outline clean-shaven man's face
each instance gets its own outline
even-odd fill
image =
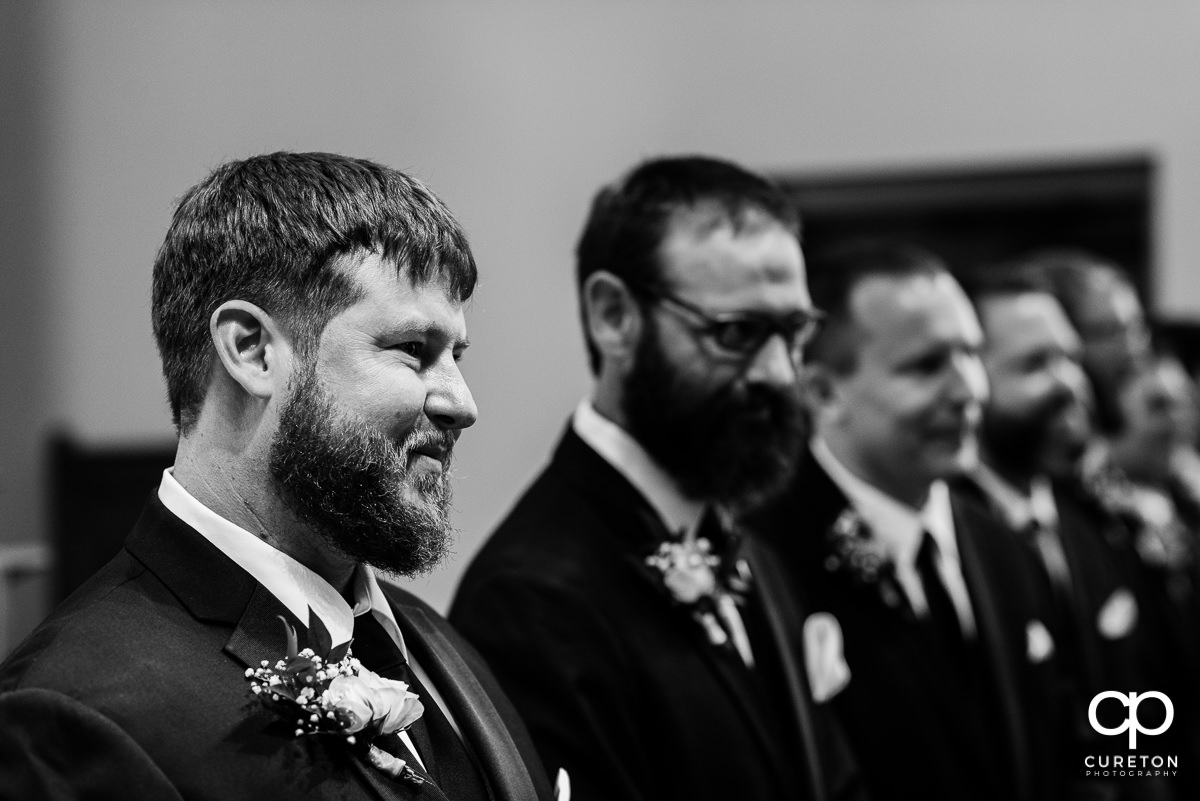
[[[830,371],[830,407],[824,415],[823,435],[840,443],[839,455],[854,473],[899,499],[920,499],[932,482],[962,471],[973,457],[973,439],[989,389],[978,354],[982,336],[977,318],[962,290],[949,274],[940,272],[907,276],[867,276],[852,289],[848,303],[855,349],[853,368],[844,375]]]

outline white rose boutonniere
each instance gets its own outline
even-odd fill
[[[295,736],[326,734],[343,737],[348,745],[361,748],[372,765],[397,778],[417,785],[425,780],[412,770],[405,761],[388,753],[371,742],[375,737],[391,735],[406,729],[419,719],[424,710],[418,695],[409,691],[407,683],[382,677],[365,668],[349,653],[337,661],[318,655],[310,648],[298,651],[295,631],[284,621],[288,640],[287,655],[273,665],[267,660],[245,672],[252,692],[270,707],[295,724]]]
[[[743,648],[738,642],[745,639],[744,629],[739,626],[740,619],[729,613],[728,607],[742,604],[750,581],[749,567],[742,558],[734,561],[727,571],[707,538],[698,536],[693,532],[679,539],[661,542],[655,551],[644,559],[644,563],[660,574],[662,585],[677,604],[690,610],[692,616],[703,628],[711,644],[718,647],[731,647],[742,654]]]

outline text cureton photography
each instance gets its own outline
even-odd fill
[[[1113,691],[1105,691],[1094,696],[1089,706],[1088,715],[1090,725],[1099,734],[1113,736],[1128,733],[1128,747],[1132,750],[1138,746],[1137,735],[1156,736],[1167,732],[1174,720],[1175,714],[1174,705],[1168,696],[1158,691],[1124,693]],[[1176,777],[1180,768],[1178,755],[1131,754],[1089,754],[1084,759],[1085,777]],[[1104,726],[1098,718],[1099,706],[1106,701],[1119,703],[1127,709],[1127,715],[1118,726]],[[1148,699],[1161,705],[1163,711],[1162,720],[1153,726],[1144,725],[1139,717],[1139,704]]]

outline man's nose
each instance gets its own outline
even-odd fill
[[[792,350],[781,334],[776,333],[768,338],[754,355],[747,371],[746,378],[748,382],[767,385],[780,388],[789,388],[795,386],[797,378],[797,366],[792,354]]]
[[[1081,365],[1072,358],[1065,356],[1056,361],[1053,367],[1052,375],[1061,392],[1085,401],[1087,400],[1090,394],[1090,385]]]
[[[443,429],[456,430],[467,428],[477,421],[478,411],[472,395],[456,362],[451,362],[428,374],[427,393],[425,405],[425,411],[430,420]]]
[[[986,371],[979,357],[971,352],[956,353],[952,360],[952,375],[950,393],[956,402],[967,403],[985,403],[989,395],[989,385]]]

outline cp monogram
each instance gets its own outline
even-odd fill
[[[1166,731],[1173,721],[1174,709],[1171,701],[1164,693],[1153,691],[1140,694],[1133,692],[1125,694],[1114,691],[1106,691],[1098,694],[1091,700],[1088,712],[1089,722],[1094,730],[1105,735],[1117,735],[1127,730],[1129,731],[1129,749],[1135,749],[1138,732],[1148,735],[1157,735]],[[1129,717],[1117,728],[1108,728],[1101,726],[1097,719],[1097,709],[1100,702],[1108,698],[1112,698],[1118,700],[1129,709]],[[1159,727],[1152,729],[1143,728],[1138,719],[1138,705],[1147,698],[1155,698],[1163,704],[1166,713],[1164,721]]]

